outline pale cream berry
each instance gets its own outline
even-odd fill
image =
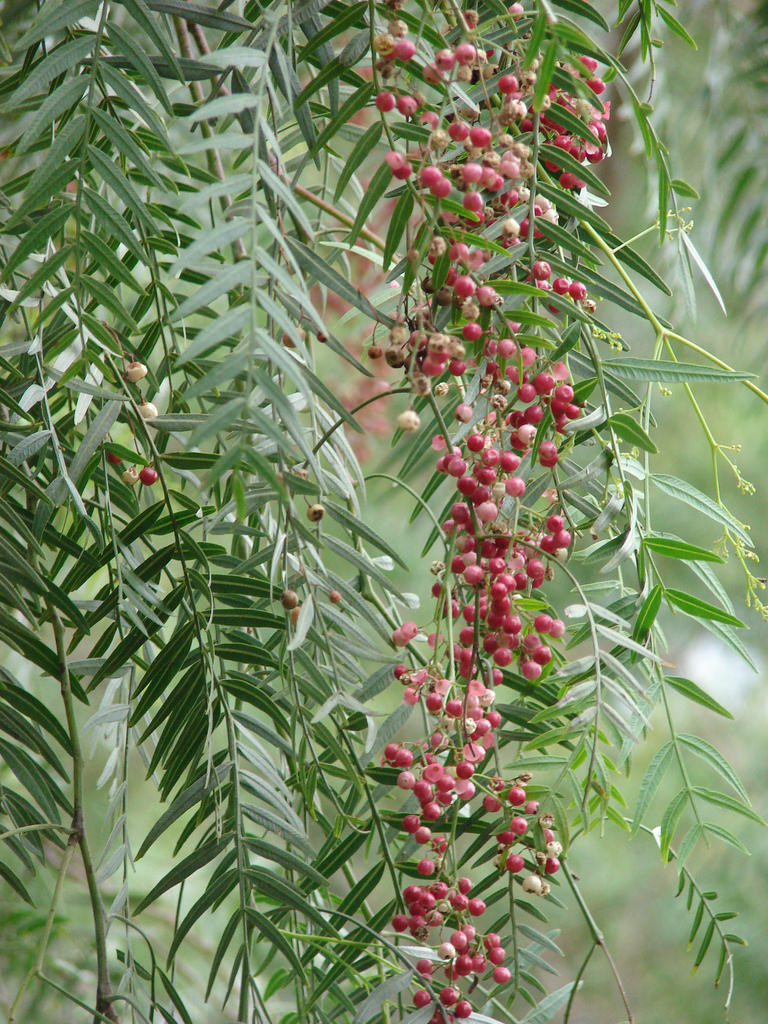
[[[538,895],[542,893],[542,879],[537,875],[534,874],[526,876],[522,883],[523,890],[528,893]]]
[[[157,407],[151,402],[142,401],[138,408],[141,416],[146,420],[154,419],[159,415]]]
[[[419,415],[413,409],[409,409],[402,412],[397,418],[397,427],[405,433],[413,433],[418,429],[421,423]]]
[[[136,467],[132,466],[127,469],[121,474],[121,478],[125,484],[132,487],[139,481],[139,473]]]
[[[127,365],[124,375],[126,380],[130,382],[135,383],[146,377],[148,373],[148,370],[145,364],[137,361],[132,361]]]
[[[390,33],[382,33],[375,36],[373,40],[373,48],[377,54],[386,58],[392,55],[394,51],[395,39]]]

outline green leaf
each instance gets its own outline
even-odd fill
[[[697,381],[720,382],[734,382],[753,379],[755,375],[750,373],[725,370],[715,367],[664,360],[644,359],[629,357],[615,360],[605,360],[603,364],[606,369],[623,379],[635,381],[648,382],[675,383]]]
[[[183,814],[199,803],[204,797],[218,789],[231,770],[231,765],[227,763],[211,769],[210,778],[205,774],[199,778],[180,794],[171,805],[152,826],[137,854],[136,859],[142,857],[158,838]]]
[[[78,483],[87,465],[117,419],[122,409],[122,403],[118,401],[107,401],[93,420],[69,467],[69,474],[74,483]]]
[[[633,417],[625,413],[614,413],[607,421],[618,436],[629,443],[653,454],[657,453],[658,449],[655,443]]]
[[[673,32],[690,46],[694,51],[698,49],[695,41],[685,28],[672,14],[668,9],[659,3],[655,8],[656,12]]]
[[[647,639],[648,633],[656,619],[662,601],[662,588],[661,584],[656,584],[648,594],[637,616],[633,629],[633,639],[642,643]]]
[[[372,319],[390,326],[394,323],[391,318],[377,310],[366,297],[335,270],[331,267],[329,263],[303,243],[288,236],[286,243],[304,269],[318,282],[327,285],[334,293]]]
[[[113,163],[95,146],[90,146],[88,150],[89,158],[95,169],[99,171],[103,179],[131,212],[149,231],[155,231],[155,225],[144,204],[126,177],[117,171]]]
[[[596,10],[593,4],[584,0],[551,0],[552,6],[566,10],[579,16],[592,21],[606,32],[610,32],[610,26],[600,12]]]
[[[369,993],[357,1009],[354,1020],[355,1024],[366,1024],[366,1022],[379,1015],[385,1002],[391,1002],[410,985],[413,975],[413,970],[393,975],[388,978]]]
[[[134,913],[139,914],[169,889],[188,880],[192,875],[220,854],[226,848],[232,837],[228,835],[223,835],[201,846],[178,862],[174,864],[173,868],[146,894],[135,908]]]
[[[660,845],[662,858],[665,862],[669,860],[671,844],[679,822],[689,798],[687,790],[683,789],[673,798],[663,814],[660,827]]]
[[[63,73],[70,72],[86,57],[91,53],[96,39],[91,33],[63,43],[51,50],[45,58],[37,63],[12,94],[12,106],[18,108],[22,101],[35,94],[44,92],[53,80]],[[6,105],[4,113],[11,112]]]
[[[557,38],[553,36],[544,53],[537,75],[536,85],[531,108],[538,113],[541,109],[541,104],[549,89],[559,52],[559,43]],[[600,183],[601,190],[606,188]]]
[[[53,4],[46,4],[38,10],[37,15],[28,29],[15,43],[15,48],[19,50],[26,49],[47,36],[51,36],[61,29],[74,24],[82,18],[95,16],[98,5],[98,0],[65,0],[57,6]]]
[[[530,67],[533,61],[539,54],[547,31],[548,23],[546,12],[542,9],[534,21],[531,31],[525,55],[525,68]]]
[[[711,273],[704,260],[694,245],[687,232],[681,231],[679,236],[690,258],[699,270],[719,305],[724,315],[727,315],[727,310],[724,301]]]
[[[687,698],[726,718],[733,719],[733,714],[694,682],[686,678],[677,676],[665,676],[664,682]]]
[[[663,537],[658,534],[644,537],[643,542],[645,547],[659,554],[678,559],[687,560],[724,563],[724,559],[707,549],[670,537]]]
[[[162,20],[157,21],[151,17],[149,6],[144,0],[117,0],[121,5],[126,7],[135,21],[150,38],[168,63],[175,76],[183,84],[185,80],[184,74],[174,51],[165,33]]]
[[[126,130],[117,118],[111,117],[98,107],[94,107],[92,113],[93,118],[100,126],[104,135],[112,142],[116,152],[132,160],[136,168],[158,187],[162,189],[165,185],[160,177],[151,165],[149,155],[139,144],[135,139],[134,135]]]
[[[677,194],[688,198],[699,199],[700,195],[693,186],[681,179],[677,178],[673,178],[671,181],[671,187]]]
[[[641,783],[633,816],[632,835],[637,832],[648,809],[674,756],[674,747],[671,741],[667,741],[657,752],[652,759],[646,771]]]
[[[697,796],[718,807],[738,813],[752,821],[764,825],[765,822],[762,817],[745,804],[723,793],[702,787],[693,787],[693,791]]]
[[[409,220],[413,211],[414,203],[413,195],[410,190],[406,190],[399,198],[392,213],[387,232],[383,257],[382,270],[387,271],[393,256],[401,242]]]
[[[118,45],[119,51],[129,59],[138,73],[150,84],[156,96],[166,111],[171,115],[172,111],[171,104],[161,78],[155,66],[138,41],[129,33],[116,24],[114,20],[110,20],[108,27],[109,36]]]
[[[225,32],[231,32],[252,31],[257,25],[235,14],[215,10],[187,0],[146,0],[146,6],[151,10],[184,18],[190,22]]]
[[[386,190],[393,182],[392,174],[386,162],[382,162],[370,181],[360,202],[353,226],[348,237],[348,244],[352,245],[357,239],[369,216],[383,196]]]
[[[678,478],[660,474],[653,474],[650,479],[663,492],[695,509],[699,514],[704,515],[735,533],[749,548],[753,548],[754,544],[742,524],[737,521],[727,510],[686,481]]]
[[[572,982],[550,993],[533,1009],[523,1019],[522,1024],[546,1024],[569,999],[575,986],[580,986],[580,982]],[[468,1019],[472,1020],[473,1015]]]
[[[89,82],[89,76],[81,75],[71,79],[67,79],[52,93],[47,96],[45,100],[34,113],[15,149],[17,155],[23,154],[35,143],[42,132],[51,128],[59,118],[78,103],[87,89]]]
[[[703,961],[710,945],[714,933],[716,921],[711,919],[705,931],[702,942],[695,959],[694,967],[694,971],[698,968]],[[704,828],[707,829],[706,822]]]
[[[301,60],[306,61],[326,43],[332,41],[350,27],[364,23],[363,16],[367,8],[367,3],[355,3],[333,16],[320,31],[313,33],[300,51]]]
[[[283,953],[301,979],[306,978],[304,967],[290,942],[285,938],[280,930],[268,917],[252,907],[247,907],[245,912],[249,920],[253,923],[256,933],[267,940]]]
[[[748,796],[736,773],[724,757],[707,741],[702,738],[689,734],[679,734],[678,739],[696,755],[706,763],[726,781],[732,786],[744,803],[749,804]]]
[[[18,895],[22,899],[31,906],[34,906],[34,902],[28,891],[19,877],[4,862],[0,861],[0,878],[4,879]]]
[[[377,120],[362,135],[358,140],[346,161],[338,179],[334,195],[335,200],[339,199],[352,176],[364,160],[378,145],[383,130],[381,122]]]
[[[680,879],[684,882],[685,877],[682,870],[684,864],[690,854],[692,853],[702,836],[702,827],[697,823],[690,828],[683,838],[676,852],[675,857],[676,865],[680,874]]]
[[[716,606],[681,591],[670,589],[665,589],[665,597],[678,609],[693,617],[706,619],[734,626],[746,628],[744,623],[740,619]]]
[[[404,569],[409,568],[397,551],[366,524],[342,506],[330,501],[326,501],[325,506],[327,513],[354,536],[366,541],[388,555]]]
[[[341,107],[335,116],[330,119],[328,123],[318,136],[312,151],[312,155],[319,153],[330,141],[342,127],[349,123],[354,114],[370,103],[373,90],[373,83],[368,83],[365,87],[353,92]]]

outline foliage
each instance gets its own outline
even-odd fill
[[[675,862],[691,914],[696,968],[710,952],[716,983],[727,973],[729,1001],[737,936],[689,866],[697,845],[714,839],[743,851],[732,820],[760,820],[732,767],[710,742],[674,728],[671,691],[724,716],[729,713],[694,681],[666,672],[664,624],[692,617],[749,662],[738,614],[716,571],[729,551],[743,564],[750,602],[760,605],[751,536],[722,500],[654,468],[656,394],[672,390],[692,403],[715,461],[729,456],[714,440],[694,389],[728,385],[768,401],[753,379],[674,330],[644,296],[670,292],[654,268],[597,213],[608,197],[597,166],[608,153],[601,85],[612,81],[631,108],[658,178],[658,226],[694,259],[677,202],[693,190],[672,174],[669,157],[620,59],[634,37],[648,59],[658,21],[685,37],[668,4],[619,2],[620,52],[612,53],[605,18],[582,0],[479,6],[309,1],[207,5],[169,0],[46,2],[5,13],[3,103],[0,438],[0,641],[34,667],[39,687],[0,667],[0,873],[14,900],[32,904],[30,878],[45,870],[55,881],[33,962],[12,998],[11,1022],[44,985],[98,1020],[194,1020],[210,997],[240,1022],[451,1020],[430,998],[443,984],[439,931],[401,917],[410,883],[428,873],[402,818],[416,809],[399,750],[426,769],[424,738],[453,772],[461,759],[476,761],[472,784],[437,810],[447,836],[432,839],[433,868],[454,898],[463,876],[507,951],[508,977],[475,965],[470,1020],[542,1022],[571,1007],[594,949],[605,950],[631,1021],[627,995],[570,866],[579,836],[601,826],[648,832],[653,808],[662,859]],[[367,405],[405,395],[388,476],[411,503],[411,523],[387,522],[353,444]],[[47,956],[63,889],[84,884],[93,916],[93,981],[85,994]],[[539,978],[558,949],[546,917],[567,899],[584,916],[592,941],[574,980],[550,993]],[[434,136],[447,125],[500,126],[507,178],[472,213],[467,166],[491,153],[490,144]],[[508,585],[520,626],[482,632],[492,561],[510,548],[522,579]],[[506,448],[509,487],[458,509],[455,482],[492,447]],[[655,706],[662,706],[669,727],[629,812],[618,787]],[[106,842],[98,842],[86,816],[88,733],[108,738],[96,788],[108,786]],[[711,548],[692,543],[653,513],[657,493],[693,510],[719,533]],[[131,803],[136,757],[163,805],[144,838],[137,837]],[[517,816],[523,884],[493,838],[510,824],[494,797],[503,789],[528,817]],[[392,581],[396,563],[422,585],[433,568],[435,610],[403,622],[416,601]],[[134,863],[172,837],[173,861],[147,891],[137,891]],[[177,967],[201,927],[210,941],[209,976],[190,980]],[[427,534],[421,562],[406,565],[398,540],[406,526]],[[415,52],[395,66],[387,23],[394,12]],[[389,85],[435,119],[383,110]],[[445,78],[432,60],[465,44],[470,56]],[[406,701],[379,718],[393,673],[406,684]],[[347,370],[366,394],[351,411],[337,392]],[[369,395],[383,356],[402,382]],[[170,936],[152,923],[158,901],[174,909]],[[690,590],[669,581],[670,558],[690,569]],[[654,800],[670,772],[680,783],[663,809]],[[426,187],[425,167],[439,167],[449,191]],[[478,717],[496,738],[476,758]],[[451,930],[469,919],[442,895]],[[473,562],[459,536],[491,544]],[[347,338],[374,330],[366,359]],[[526,366],[542,388],[524,399]],[[376,268],[374,287],[361,285],[364,265]],[[468,715],[479,693],[488,716]]]

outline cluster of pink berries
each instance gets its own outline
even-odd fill
[[[432,830],[449,809],[480,798],[483,813],[496,816],[496,868],[518,877],[525,893],[546,896],[562,850],[553,830],[554,819],[526,796],[527,772],[506,783],[485,765],[503,718],[494,708],[495,688],[513,670],[531,684],[548,674],[566,625],[534,594],[567,556],[574,538],[550,491],[550,508],[538,512],[521,504],[534,466],[555,469],[581,408],[566,363],[552,358],[526,326],[532,319],[504,308],[505,295],[529,295],[559,317],[596,308],[585,287],[549,240],[558,224],[557,188],[571,194],[585,187],[578,165],[597,164],[606,156],[608,106],[596,98],[605,90],[593,58],[581,56],[559,66],[573,84],[566,92],[561,73],[533,108],[539,61],[526,65],[516,47],[486,50],[477,40],[478,12],[464,11],[465,39],[426,58],[408,35],[407,25],[395,16],[404,0],[385,0],[393,19],[374,41],[378,72],[386,85],[375,97],[375,106],[386,119],[395,113],[428,130],[415,152],[390,151],[385,158],[393,177],[412,191],[422,216],[407,258],[417,273],[385,346],[373,344],[368,354],[404,370],[416,395],[446,396],[453,387],[461,392],[453,415],[460,427],[453,443],[444,433],[434,438],[437,472],[455,480],[456,499],[443,526],[449,552],[447,564],[436,563],[437,632],[427,637],[434,653],[424,668],[395,667],[406,705],[421,703],[432,730],[418,743],[386,745],[381,764],[398,768],[397,787],[418,800],[418,810],[403,815],[401,829],[428,852],[415,866],[428,883],[407,886],[402,894],[407,912],[394,915],[393,928],[436,946],[437,961],[420,959],[416,969],[431,984],[413,995],[416,1008],[435,1004],[434,1022],[467,1018],[474,1012],[467,996],[488,971],[497,985],[511,978],[500,936],[481,933],[474,923],[486,911],[484,900],[471,896],[472,880],[450,875],[449,838]],[[485,99],[475,111],[446,101],[454,85],[481,85]],[[404,622],[393,631],[393,643],[402,649],[421,637],[417,622]],[[419,415],[411,409],[397,419],[405,432],[419,429]],[[467,398],[464,374],[473,369],[479,384]],[[521,3],[508,8],[515,21],[527,16]],[[500,254],[527,245],[505,264]],[[466,996],[458,983],[472,977]],[[439,631],[450,622],[449,640]],[[494,241],[484,247],[479,233]]]
[[[550,889],[545,877],[559,871],[562,848],[551,828],[551,815],[539,815],[539,802],[527,799],[525,785],[532,776],[524,772],[510,783],[493,776],[481,782],[474,763],[486,756],[484,747],[477,758],[470,742],[455,756],[464,758],[444,765],[432,751],[414,752],[404,745],[388,743],[381,763],[399,767],[398,787],[414,792],[421,804],[421,814],[406,814],[402,821],[403,830],[431,852],[416,863],[417,874],[434,880],[425,885],[409,885],[401,892],[407,913],[396,913],[391,922],[396,933],[408,932],[417,942],[434,942],[437,960],[422,958],[415,963],[418,973],[434,987],[440,982],[440,971],[448,984],[436,994],[438,1002],[460,1020],[469,1016],[473,1007],[458,986],[462,978],[469,980],[469,992],[487,974],[496,985],[508,984],[513,974],[505,963],[507,954],[497,933],[482,933],[479,920],[487,910],[485,900],[471,895],[472,881],[467,877],[451,878],[447,863],[448,836],[434,834],[424,820],[433,823],[456,798],[466,801],[476,794],[473,776],[486,791],[482,802],[485,812],[502,815],[496,835],[497,853],[494,862],[499,872],[517,875],[529,868],[521,883],[523,891],[531,895],[546,895]],[[545,849],[537,850],[529,832],[529,820],[538,820]],[[413,995],[416,1008],[427,1006],[435,995],[423,987]],[[431,737],[430,747],[443,747],[444,737]],[[441,1011],[436,1009],[434,1020],[442,1020]]]

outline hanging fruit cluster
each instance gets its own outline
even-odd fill
[[[560,331],[596,308],[574,266],[564,263],[553,240],[561,230],[557,196],[578,194],[606,152],[608,105],[597,100],[604,87],[593,58],[582,56],[558,64],[559,73],[541,94],[537,89],[540,58],[524,63],[525,35],[504,48],[485,49],[476,37],[477,13],[467,10],[452,31],[461,38],[426,57],[397,15],[400,2],[386,3],[388,24],[374,39],[379,90],[374,100],[392,141],[397,118],[424,128],[424,140],[414,152],[392,148],[385,158],[394,179],[413,194],[414,208],[399,316],[384,346],[373,345],[370,354],[404,370],[416,400],[458,393],[453,438],[443,420],[434,442],[437,472],[451,478],[457,494],[443,527],[449,557],[434,567],[437,633],[430,635],[431,656],[425,665],[395,668],[406,705],[421,704],[432,731],[419,742],[386,745],[381,764],[398,768],[397,786],[411,796],[401,823],[408,851],[420,845],[427,851],[414,870],[428,882],[408,885],[402,893],[405,910],[392,918],[393,929],[433,948],[435,957],[420,959],[415,968],[426,984],[412,996],[415,1007],[435,1006],[432,1022],[468,1018],[473,1011],[470,996],[479,980],[504,985],[513,976],[499,935],[482,930],[485,901],[472,895],[473,881],[459,874],[453,824],[461,808],[477,809],[493,823],[496,869],[513,876],[526,894],[546,896],[562,852],[553,817],[525,794],[530,773],[504,778],[492,753],[503,716],[494,708],[495,690],[507,669],[534,683],[549,672],[565,627],[538,591],[568,556],[574,538],[557,493],[554,471],[582,409],[564,357],[567,349],[536,333],[542,308]],[[404,622],[392,632],[394,646],[406,648],[421,635],[416,622]],[[538,468],[554,475],[527,505],[523,500]],[[421,426],[416,407],[399,416],[398,427],[408,434]],[[460,101],[471,86],[478,105],[472,109]],[[519,3],[508,8],[515,20],[526,13]],[[513,296],[522,303],[505,309],[505,296]]]

